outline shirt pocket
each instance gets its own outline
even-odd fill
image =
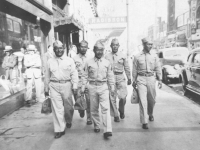
[[[139,58],[138,63],[139,68],[143,70],[146,69],[146,61],[144,59],[140,59]]]
[[[123,68],[124,64],[123,66],[124,62],[124,59],[122,58],[118,60],[114,67],[114,71],[117,72],[123,72]]]
[[[63,67],[62,65],[62,69],[65,74],[70,74],[71,70],[71,65],[64,65]]]
[[[91,78],[95,78],[96,74],[96,69],[94,67],[90,66],[88,68],[89,77]]]
[[[154,70],[155,64],[155,59],[151,59],[149,63],[150,63],[150,66],[152,70]]]
[[[50,71],[53,72],[57,72],[55,71],[59,69],[55,66],[57,65],[52,64],[51,66],[50,64]]]
[[[97,75],[99,75],[101,79],[105,79],[107,76],[107,68],[108,67],[104,66],[103,67],[99,69],[99,74]]]

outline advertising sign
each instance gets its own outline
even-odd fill
[[[103,18],[90,18],[89,21],[90,24],[94,24],[105,23],[126,23],[127,22],[127,18],[125,17],[107,17]]]
[[[191,29],[196,28],[196,10],[197,0],[192,0],[191,3],[191,28],[193,28]]]

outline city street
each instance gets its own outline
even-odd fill
[[[34,149],[41,150],[104,150],[127,150],[131,149],[138,150],[181,150],[199,150],[200,144],[199,140],[200,136],[200,108],[197,104],[173,91],[172,89],[164,85],[162,89],[158,91],[157,101],[154,114],[155,120],[154,122],[149,123],[149,129],[147,130],[142,129],[139,120],[139,108],[137,104],[130,104],[130,98],[131,88],[129,85],[129,96],[127,100],[126,109],[125,113],[126,117],[118,123],[112,121],[113,131],[113,136],[106,141],[103,137],[103,125],[100,133],[93,133],[93,126],[86,125],[86,118],[80,118],[76,110],[75,113],[73,123],[71,129],[66,129],[66,134],[59,139],[54,139],[52,116],[50,115],[44,115],[40,113],[41,108],[41,104],[36,104],[29,108],[23,107],[10,115],[1,118],[0,123],[0,150],[11,150],[15,149],[26,150],[30,150]]]

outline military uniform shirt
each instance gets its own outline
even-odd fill
[[[18,57],[14,55],[14,54],[10,54],[12,55],[6,56],[5,55],[4,60],[2,64],[2,67],[6,69],[15,68],[13,67],[17,66],[17,61],[18,63],[17,58]]]
[[[54,81],[63,81],[70,80],[72,82],[74,90],[75,89],[77,89],[78,79],[78,73],[75,67],[75,63],[74,63],[73,59],[72,59],[64,55],[62,57],[58,58],[59,57],[50,58],[47,63],[46,79],[45,86],[45,90],[47,93],[48,89],[48,85],[51,80]]]
[[[85,65],[82,79],[83,85],[84,86],[86,85],[88,81],[93,81],[108,82],[109,85],[113,87],[114,87],[115,81],[114,76],[110,62],[104,58],[98,59],[95,57],[87,61]]]
[[[125,69],[125,71],[126,75],[128,79],[131,79],[130,68],[129,64],[128,63],[127,57],[122,53],[118,52],[116,53],[112,53],[112,52],[108,54],[105,57],[106,59],[110,61],[112,65],[113,71],[119,73],[123,73]]]
[[[89,60],[89,55],[88,57],[87,53],[84,55],[83,55],[79,53],[78,55],[77,55],[73,58],[76,66],[76,68],[78,72],[78,76],[81,77],[83,72],[83,69],[87,60]]]
[[[161,68],[159,60],[160,59],[156,56],[158,55],[147,53],[143,51],[144,52],[142,52],[134,57],[133,64],[133,69],[132,71],[133,81],[137,80],[136,79],[138,74],[142,74],[149,73],[155,74],[153,73],[155,72],[158,79],[159,80],[163,79],[162,78],[161,73]]]

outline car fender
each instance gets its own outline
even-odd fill
[[[186,71],[187,70],[183,69],[181,71],[181,77],[183,81],[184,79],[186,86],[188,84],[188,80],[187,76]]]

